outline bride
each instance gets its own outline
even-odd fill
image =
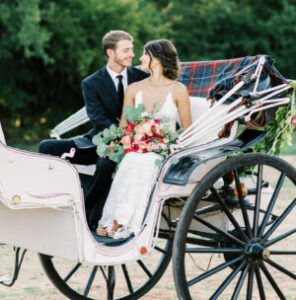
[[[151,72],[151,76],[144,80],[129,85],[126,91],[124,101],[124,105],[137,106],[142,103],[146,108],[146,112],[149,116],[152,112],[154,117],[164,117],[167,121],[173,131],[176,131],[176,126],[177,114],[179,114],[182,129],[186,129],[191,123],[191,116],[189,96],[186,87],[182,84],[176,81],[179,74],[179,62],[177,52],[173,44],[167,40],[156,40],[148,42],[145,46],[143,54],[140,58],[142,70]],[[132,234],[137,234],[140,230],[151,191],[158,174],[159,168],[155,162],[160,156],[154,152],[142,153],[129,152],[125,155],[114,178],[111,189],[105,204],[102,217],[99,222],[96,232],[99,235],[106,235],[115,239],[128,237]],[[120,126],[125,126],[124,114],[121,115]],[[155,106],[159,109],[155,113]]]

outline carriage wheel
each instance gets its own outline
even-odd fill
[[[41,254],[39,256],[43,267],[47,275],[52,282],[64,295],[73,300],[112,299],[123,300],[138,299],[145,294],[155,285],[165,272],[170,261],[172,245],[172,239],[158,239],[156,246],[149,256],[143,259],[125,264],[113,266],[96,266],[88,264],[74,263],[53,257]]]
[[[296,169],[281,159],[269,155],[257,153],[258,154],[245,154],[228,159],[207,174],[190,195],[180,217],[173,245],[173,267],[175,284],[179,299],[239,299],[296,299],[296,267],[295,263],[296,253]],[[233,181],[226,180],[230,173],[233,177]]]

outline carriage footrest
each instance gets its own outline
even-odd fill
[[[123,244],[127,242],[133,238],[135,236],[131,236],[127,238],[115,239],[105,236],[100,236],[95,233],[95,231],[92,231],[92,235],[93,235],[96,241],[107,246],[113,247],[114,246],[118,246]]]
[[[195,168],[209,160],[221,157],[247,149],[258,143],[260,141],[269,133],[265,131],[254,130],[250,129],[245,129],[237,138],[230,142],[213,148],[199,151],[189,154],[181,158],[178,163],[170,166],[164,178],[163,182],[169,184],[185,186],[191,174]]]

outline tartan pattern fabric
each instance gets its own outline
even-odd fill
[[[185,62],[181,64],[181,73],[178,80],[186,86],[190,96],[194,96],[211,98],[213,101],[217,100],[230,90],[230,89],[242,79],[248,84],[251,82],[251,76],[256,70],[259,60],[262,55],[255,56],[251,56],[232,59],[211,61],[193,62]],[[265,56],[266,60],[263,68],[262,77],[270,76],[271,82],[271,86],[273,86],[287,82],[287,81],[277,70],[273,65],[273,60],[270,56]]]

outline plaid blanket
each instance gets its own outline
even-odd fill
[[[190,96],[206,97],[213,101],[218,100],[242,79],[246,82],[247,86],[252,83],[251,76],[255,71],[259,62],[261,55],[251,56],[233,59],[212,61],[194,62],[186,62],[181,64],[181,73],[178,80],[184,84],[187,88]],[[283,83],[287,83],[287,81],[277,70],[273,65],[273,59],[269,56],[265,56],[266,60],[263,69],[260,81],[264,79],[268,76],[270,77],[270,87],[275,86]]]

